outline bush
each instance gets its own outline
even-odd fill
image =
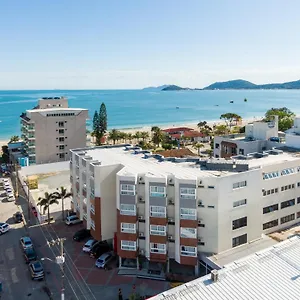
[[[170,150],[174,147],[173,146],[172,144],[162,144],[162,148],[164,148],[166,150]]]

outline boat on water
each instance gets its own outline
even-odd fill
[[[232,101],[231,99],[230,103],[234,103],[233,99]]]
[[[179,109],[178,105],[176,108],[177,109]]]

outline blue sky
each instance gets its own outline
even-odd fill
[[[36,0],[15,0],[0,2],[0,89],[89,89],[140,88],[153,85],[170,84],[193,87],[202,87],[213,82],[241,78],[260,83],[289,81],[300,79],[300,20],[299,16],[300,0],[281,1],[277,0],[210,0],[112,0],[108,1],[98,0],[79,1],[59,0],[44,1]]]

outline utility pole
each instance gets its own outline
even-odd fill
[[[17,167],[16,163],[14,163],[15,179],[15,188],[16,186],[15,193],[15,198],[17,199],[19,195],[19,191],[18,178]]]
[[[61,300],[64,300],[65,298],[65,292],[64,279],[65,275],[64,268],[65,259],[64,250],[64,241],[67,239],[65,238],[58,238],[49,242],[50,241],[46,241],[49,246],[60,245],[60,256],[57,256],[56,259],[56,263],[60,266],[61,270]]]

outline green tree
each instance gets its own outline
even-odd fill
[[[106,107],[104,103],[102,103],[100,107],[99,114],[99,130],[101,138],[103,137],[107,130],[107,114]]]
[[[119,139],[124,141],[122,142],[125,143],[127,138],[127,133],[125,132],[119,132]]]
[[[142,131],[141,133],[141,137],[144,142],[145,142],[145,140],[149,138],[149,133],[146,131]]]
[[[18,142],[20,140],[19,136],[14,135],[14,137],[13,135],[10,139],[10,143],[13,142]]]
[[[68,192],[66,188],[62,186],[60,189],[56,189],[59,191],[53,193],[53,197],[57,199],[57,200],[61,200],[62,206],[62,219],[65,220],[65,218],[64,203],[65,199],[70,198],[72,195],[72,193]]]
[[[193,145],[193,149],[194,148],[198,150],[198,154],[200,157],[201,153],[201,148],[204,148],[205,147],[204,144],[200,143],[197,143]]]
[[[243,119],[242,118],[240,115],[233,113],[225,113],[220,116],[220,119],[224,120],[227,126],[231,129],[231,128],[233,125],[237,125],[237,122]]]
[[[134,138],[133,134],[129,133],[128,132],[127,137],[131,145],[133,138],[134,140]]]
[[[214,130],[214,134],[217,135],[223,135],[227,133],[228,133],[228,129],[226,125],[219,125],[215,126]]]
[[[160,128],[156,126],[155,126],[151,128],[152,136],[152,140],[155,145],[159,146],[160,144],[164,139],[164,134]]]
[[[141,137],[141,133],[142,132],[138,131],[136,133],[135,131],[134,138],[136,139],[136,143],[138,143]]]
[[[97,111],[95,111],[93,118],[93,131],[96,135],[97,131],[98,133],[100,129],[99,124],[99,116]]]
[[[120,132],[118,130],[114,129],[112,129],[109,133],[109,134],[108,138],[113,141],[114,146],[116,142],[120,137]]]
[[[38,206],[43,207],[43,213],[44,215],[47,210],[48,218],[48,224],[50,224],[50,206],[56,203],[57,204],[59,203],[55,196],[51,193],[45,192],[43,199],[41,196],[40,198],[39,196],[38,201],[37,205],[40,205]]]
[[[6,145],[2,146],[2,162],[5,163],[9,163],[9,154],[8,147],[9,146]]]
[[[291,110],[286,107],[281,107],[283,108],[272,108],[268,110],[265,114],[265,121],[272,121],[274,120],[274,116],[278,116],[278,127],[279,131],[285,131],[293,126],[293,121],[295,117],[295,114]]]

